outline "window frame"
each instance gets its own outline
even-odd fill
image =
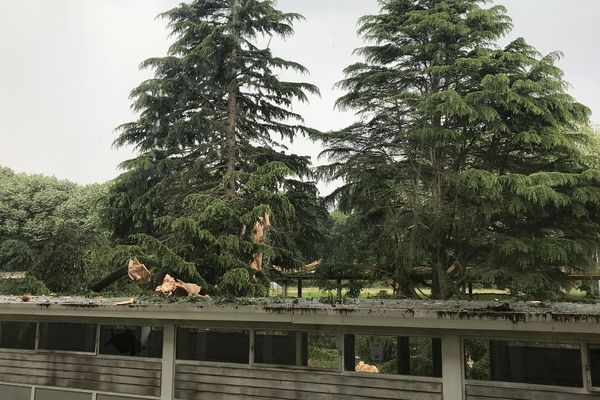
[[[342,336],[341,349],[342,353],[341,362],[341,374],[346,375],[360,377],[364,377],[380,379],[407,380],[413,380],[421,382],[436,383],[441,383],[444,377],[433,377],[413,375],[393,374],[372,374],[361,372],[345,370],[343,362],[345,353],[344,344],[344,335],[383,336],[400,336],[425,338],[442,340],[442,335],[435,335],[428,333],[424,333],[417,331],[409,331],[405,330],[399,331],[392,329],[371,329],[364,330],[358,329],[347,331],[342,331]],[[461,341],[461,350],[462,348],[462,339]],[[442,364],[443,362],[443,354],[442,356]]]
[[[35,351],[41,354],[68,354],[77,355],[94,356],[98,356],[99,330],[100,322],[75,322],[59,320],[60,321],[44,320],[38,320],[37,323],[36,346]],[[53,323],[79,324],[84,325],[95,325],[95,330],[94,351],[87,352],[85,351],[58,350],[52,349],[43,349],[39,348],[40,341],[41,337],[41,327],[42,323],[52,324]]]
[[[241,367],[251,367],[253,360],[253,333],[254,329],[241,326],[221,326],[189,325],[182,325],[174,324],[175,328],[174,347],[174,358],[175,364],[208,366]],[[190,329],[200,329],[218,331],[248,331],[249,338],[248,355],[248,363],[238,363],[217,361],[195,360],[186,360],[177,358],[177,344],[178,330],[179,328]]]
[[[128,360],[133,361],[137,360],[147,362],[162,362],[164,355],[165,350],[164,335],[165,325],[139,325],[127,323],[97,323],[96,344],[96,357],[102,359]],[[163,331],[163,335],[162,352],[160,357],[146,357],[136,356],[120,355],[104,354],[100,353],[100,342],[101,326],[120,326],[143,327],[147,326],[157,328],[161,328]]]
[[[269,369],[288,370],[313,371],[321,373],[324,372],[339,374],[343,372],[343,337],[344,333],[342,330],[341,332],[325,330],[296,329],[271,327],[265,328],[261,327],[261,328],[252,330],[253,341],[251,342],[252,346],[251,350],[252,360],[251,366],[263,366]],[[317,368],[306,366],[279,364],[258,363],[254,361],[255,349],[255,340],[257,331],[266,331],[295,332],[311,334],[333,335],[336,339],[336,348],[338,356],[338,363],[337,368]]]
[[[589,374],[589,364],[586,356],[584,356],[584,348],[587,349],[586,341],[578,340],[571,340],[567,337],[561,336],[554,338],[542,338],[526,335],[516,338],[508,333],[508,335],[502,335],[494,337],[488,335],[460,335],[461,353],[462,357],[461,362],[461,367],[463,378],[463,385],[467,385],[487,387],[492,386],[502,388],[506,388],[526,390],[551,391],[562,393],[581,394],[589,394],[592,392],[590,382],[587,377]],[[577,387],[537,384],[532,383],[512,382],[489,380],[479,380],[467,379],[466,375],[465,354],[465,340],[487,340],[516,341],[524,342],[553,343],[560,343],[578,345],[580,349],[582,369],[582,387]],[[600,392],[600,387],[597,391]]]
[[[18,353],[25,352],[33,354],[37,352],[38,343],[39,339],[39,320],[26,320],[20,319],[16,320],[10,319],[1,319],[0,323],[5,322],[14,322],[21,323],[19,322],[30,323],[35,323],[35,332],[34,345],[33,349],[22,349],[6,347],[0,347],[0,351],[7,352],[20,352]]]

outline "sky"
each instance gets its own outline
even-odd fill
[[[146,58],[165,55],[170,42],[164,20],[155,18],[159,13],[178,5],[178,0],[0,0],[0,164],[19,172],[44,174],[85,184],[105,181],[118,176],[118,163],[134,156],[131,148],[112,148],[116,126],[136,119],[130,108],[129,92],[143,80],[151,77],[151,71],[139,71],[138,66]],[[284,41],[274,40],[270,46],[276,55],[299,62],[309,68],[311,75],[297,78],[316,84],[321,90],[321,97],[312,96],[308,104],[294,105],[295,111],[305,116],[306,124],[321,130],[339,129],[352,123],[354,118],[352,112],[342,112],[334,108],[335,99],[342,94],[332,86],[343,77],[342,69],[358,59],[351,52],[364,43],[356,34],[356,21],[361,15],[377,13],[379,7],[376,0],[279,0],[280,9],[302,13],[307,19],[295,25],[296,35]],[[600,124],[600,79],[597,72],[600,61],[600,23],[600,0],[496,0],[506,6],[515,26],[506,41],[523,36],[543,53],[559,50],[565,53],[559,64],[575,98],[592,109],[592,122]],[[316,164],[320,145],[300,138],[293,143],[292,151],[311,156]],[[321,192],[328,192],[332,185],[320,184]]]

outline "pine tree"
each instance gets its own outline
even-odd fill
[[[183,277],[198,279],[199,273],[215,284],[227,269],[248,268],[253,259],[258,262],[264,259],[288,267],[296,267],[314,252],[314,247],[306,241],[319,238],[320,233],[318,220],[325,212],[317,202],[317,190],[311,180],[310,161],[304,157],[288,154],[280,139],[292,139],[312,131],[302,124],[302,117],[291,110],[293,101],[307,101],[307,94],[318,94],[317,88],[309,83],[284,81],[278,77],[282,69],[306,73],[304,66],[274,56],[268,46],[259,46],[274,36],[286,38],[293,33],[292,25],[301,15],[278,11],[270,0],[195,0],[164,13],[175,40],[167,56],[146,60],[141,67],[154,69],[155,77],[142,83],[132,93],[133,107],[140,115],[138,120],[121,126],[116,146],[133,145],[140,152],[137,157],[122,164],[126,171],[118,178],[110,200],[109,218],[116,234],[123,238],[133,237],[142,247],[161,249],[157,260],[160,269]],[[267,239],[253,239],[256,227],[269,229]]]
[[[406,294],[412,292],[417,268],[431,268],[433,297],[447,298],[469,274],[494,283],[503,283],[532,295],[557,291],[565,282],[567,268],[581,269],[590,264],[591,254],[598,244],[600,192],[600,173],[583,150],[590,136],[585,133],[590,111],[567,94],[562,72],[555,64],[559,53],[542,56],[521,37],[501,49],[496,43],[512,29],[511,21],[502,6],[486,7],[483,0],[381,0],[381,14],[361,18],[359,32],[371,44],[356,51],[366,60],[347,67],[341,87],[348,92],[338,101],[339,108],[355,110],[361,119],[343,131],[321,135],[333,163],[320,169],[323,176],[330,179],[344,178],[345,184],[328,198],[344,211],[354,213],[373,249],[363,258],[396,279]]]

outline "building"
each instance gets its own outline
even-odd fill
[[[220,304],[213,301],[116,305],[117,299],[52,298],[34,297],[27,303],[16,297],[0,297],[0,400],[45,400],[234,399],[382,400],[387,399],[426,400],[583,400],[600,398],[600,305],[523,303],[503,304],[476,302],[428,302],[396,300],[363,300],[350,304],[327,304],[303,300],[240,300],[236,303]]]

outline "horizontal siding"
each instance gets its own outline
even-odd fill
[[[600,399],[600,393],[591,393],[587,394],[573,393],[567,393],[562,391],[550,390],[512,388],[482,385],[466,385],[467,400],[585,400]]]
[[[175,385],[175,397],[180,400],[221,399],[243,400],[248,399],[276,400],[337,400],[358,399],[369,400],[374,399],[427,400],[441,400],[442,385],[438,382],[427,382],[364,376],[320,373],[306,370],[289,370],[285,371],[269,369],[193,365],[177,364],[176,368]]]
[[[102,359],[94,356],[80,355],[69,355],[53,353],[0,352],[0,381],[4,382],[53,387],[102,391],[116,393],[155,396],[160,396],[161,363],[135,360],[119,359]]]

